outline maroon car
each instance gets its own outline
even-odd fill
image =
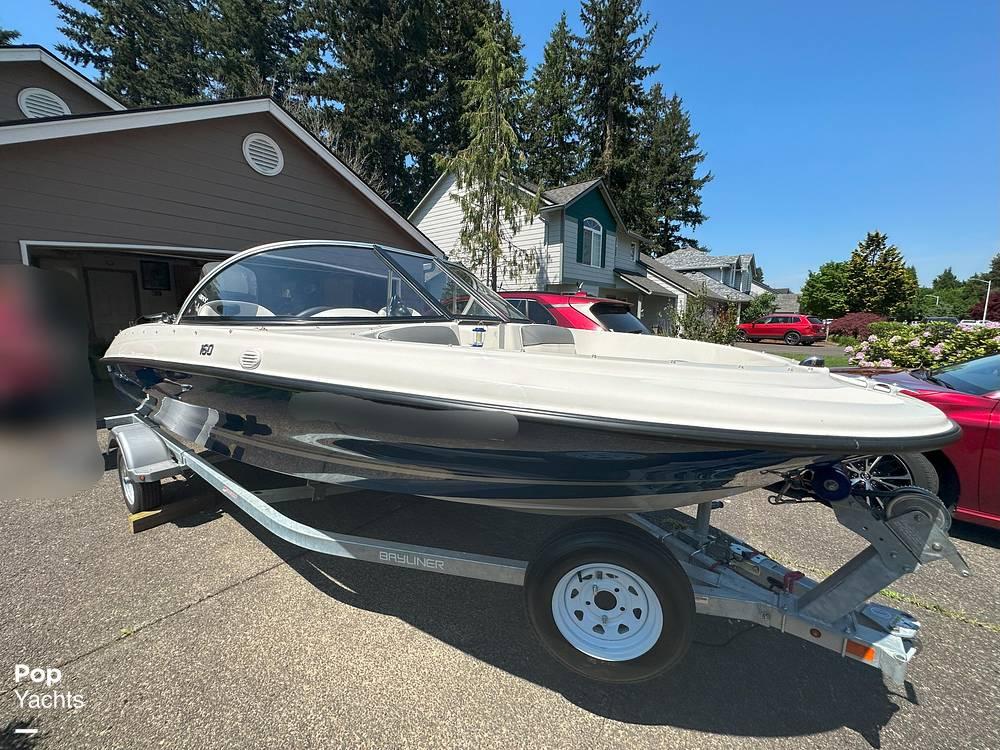
[[[776,339],[790,345],[802,344],[807,345],[826,338],[826,330],[822,320],[818,318],[795,313],[785,313],[777,312],[755,321],[739,324],[738,339],[742,341],[758,341],[764,339]]]
[[[908,485],[921,486],[936,493],[952,509],[954,518],[1000,529],[1000,355],[993,355],[931,371],[864,371],[876,380],[897,385],[905,392],[938,407],[963,429],[960,440],[940,450],[925,454],[905,454],[880,456],[857,459],[845,464],[856,481],[868,482],[874,489],[888,489]]]

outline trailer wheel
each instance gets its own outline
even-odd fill
[[[130,513],[135,513],[151,510],[162,505],[161,482],[135,482],[128,476],[124,452],[119,447],[117,464],[119,478],[125,503]]]
[[[531,623],[546,649],[565,666],[590,679],[614,683],[645,681],[676,665],[685,654],[690,643],[695,607],[690,581],[675,558],[647,534],[621,521],[583,521],[552,537],[543,546],[541,554],[528,565],[525,582],[526,603]]]

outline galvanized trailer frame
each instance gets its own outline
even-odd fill
[[[653,537],[676,558],[691,581],[697,613],[750,622],[805,640],[880,670],[888,683],[903,684],[909,663],[918,651],[919,622],[906,612],[868,601],[875,594],[922,563],[946,558],[966,577],[970,571],[946,534],[947,524],[931,501],[910,493],[898,512],[874,513],[859,497],[831,503],[838,522],[870,541],[868,547],[820,583],[777,562],[746,543],[711,527],[712,502],[699,505],[696,520],[676,511],[667,516],[667,528],[637,513],[622,518]],[[189,472],[203,479],[271,533],[295,545],[324,554],[444,574],[523,586],[529,561],[396,542],[317,529],[294,520],[273,507],[283,501],[326,495],[327,487],[313,484],[255,492],[239,484],[202,456],[179,443],[134,413],[105,419],[112,434],[110,447],[121,451],[130,481],[150,483]]]

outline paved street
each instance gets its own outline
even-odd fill
[[[129,534],[116,476],[109,471],[96,488],[68,500],[7,503],[0,520],[0,662],[7,675],[0,689],[0,747],[79,748],[401,747],[778,748],[1000,748],[1000,534],[962,525],[954,531],[976,577],[964,581],[946,564],[934,564],[894,586],[894,605],[909,608],[924,623],[923,651],[913,663],[906,689],[890,693],[877,672],[778,633],[700,616],[695,645],[674,672],[640,686],[612,687],[584,682],[554,664],[532,636],[518,588],[324,557],[280,543],[228,505],[136,535]],[[321,527],[516,557],[527,555],[561,520],[399,497],[359,493],[339,496],[317,507],[304,502],[286,508],[297,517]],[[771,508],[761,492],[739,497],[716,516],[717,524],[807,572],[830,571],[862,545],[819,505]],[[82,697],[80,709],[19,708],[12,664],[61,668],[63,680],[56,688]],[[196,483],[172,482],[164,489],[167,498],[208,491]],[[9,730],[26,724],[41,730],[32,738],[15,737]]]

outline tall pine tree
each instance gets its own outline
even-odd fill
[[[188,102],[204,98],[208,82],[208,68],[205,55],[201,13],[193,0],[84,0],[89,10],[61,0],[52,0],[60,19],[60,30],[70,42],[57,45],[56,49],[72,62],[93,67],[100,73],[102,87],[130,106],[142,106]]]
[[[406,203],[410,190],[406,156],[414,147],[411,131],[406,121],[405,85],[414,64],[414,51],[409,44],[408,30],[413,27],[411,16],[414,7],[405,0],[319,0],[314,7],[314,28],[324,40],[323,53],[333,61],[318,77],[315,88],[318,98],[335,103],[330,112],[337,138],[342,147],[364,154],[372,171],[382,174],[389,202],[398,207]]]
[[[889,244],[887,235],[877,231],[867,233],[866,238],[856,247],[846,265],[845,282],[845,296],[849,311],[867,311],[889,316],[899,314],[913,302],[918,290],[917,280],[906,266],[901,253],[897,247]]]
[[[571,182],[579,168],[579,143],[578,98],[575,74],[576,49],[564,11],[544,48],[542,61],[535,69],[526,106],[524,126],[526,138],[525,149],[529,176],[540,184],[550,187]]]
[[[304,0],[208,0],[203,9],[205,46],[213,90],[222,98],[233,98],[268,94],[279,100],[289,96],[305,94],[310,88],[312,73],[318,61],[317,40],[306,32],[308,20],[304,7]]]
[[[0,27],[0,46],[12,45],[21,35],[20,33],[14,30]]]
[[[580,41],[579,77],[581,84],[582,143],[587,172],[592,176],[604,178],[628,226],[641,225],[644,200],[641,173],[642,155],[638,147],[640,113],[645,101],[644,80],[659,67],[646,65],[642,61],[656,29],[649,26],[649,15],[641,10],[641,0],[584,0],[580,11],[585,33]]]
[[[509,15],[504,15],[498,3],[476,35],[475,74],[464,86],[462,122],[471,136],[468,146],[453,156],[438,159],[440,167],[455,174],[457,190],[455,197],[463,210],[463,224],[460,236],[460,252],[471,267],[486,276],[493,288],[497,288],[499,270],[512,274],[528,269],[536,259],[530,249],[513,246],[510,240],[527,215],[531,219],[537,211],[537,197],[533,200],[519,187],[524,178],[524,163],[521,140],[515,124],[521,114],[526,65],[520,51],[520,40],[513,33]]]
[[[694,229],[708,219],[701,209],[701,189],[714,178],[710,172],[698,175],[699,167],[707,157],[698,147],[698,134],[692,132],[689,113],[684,110],[681,98],[676,93],[669,99],[664,96],[660,83],[651,88],[642,116],[643,176],[643,202],[636,228],[655,237],[658,253],[669,252],[694,243],[693,239],[681,235],[684,228]]]

